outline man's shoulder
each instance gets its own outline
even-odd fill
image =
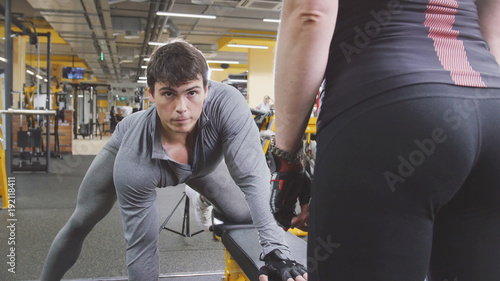
[[[150,122],[155,111],[155,107],[154,106],[150,108],[149,109],[136,112],[125,117],[120,123],[123,123],[122,127],[123,126],[125,125],[132,126],[138,123],[146,122]]]
[[[215,92],[232,93],[239,93],[241,96],[241,93],[234,87],[230,85],[226,84],[211,80],[210,79],[208,83],[209,91],[211,90]]]
[[[227,102],[227,100],[238,99],[244,99],[243,96],[240,91],[239,91],[235,88],[233,86],[210,80],[208,86],[208,90],[209,94],[208,98],[209,102],[219,100],[217,101],[223,102]]]

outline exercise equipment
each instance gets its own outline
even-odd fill
[[[203,232],[203,230],[198,231],[194,233],[190,233],[190,200],[188,196],[187,196],[185,192],[183,192],[183,194],[178,202],[170,214],[169,214],[160,227],[159,232],[162,233],[160,232],[164,229],[184,237],[191,237],[198,234]],[[180,232],[178,231],[173,230],[167,227],[166,226],[166,225],[173,215],[181,203],[183,199],[184,200],[185,200],[183,217],[182,224],[182,228]]]
[[[12,171],[44,171],[49,172],[50,154],[50,148],[47,144],[47,149],[44,155],[46,160],[45,164],[41,164],[39,161],[32,161],[32,157],[35,156],[38,160],[41,155],[38,150],[35,154],[34,151],[28,152],[24,150],[24,148],[31,147],[42,147],[42,129],[40,127],[36,129],[30,129],[26,131],[19,130],[18,135],[18,145],[21,149],[20,160],[17,166],[12,164]],[[6,110],[0,110],[0,113],[12,115],[22,115],[45,116],[56,115],[56,110],[40,110],[18,109],[8,109]],[[50,122],[47,122],[47,131],[50,131]],[[49,143],[50,134],[46,134],[47,139],[46,142]]]
[[[23,151],[25,147],[32,147],[33,151],[38,150],[36,153],[44,154],[45,150],[43,143],[38,137],[39,132],[42,132],[42,122],[45,120],[41,120],[39,114],[31,115],[26,113],[28,130],[23,132],[23,120],[21,115],[20,130],[18,133],[18,145]],[[50,109],[55,110],[56,114],[53,116],[51,115],[49,119],[54,128],[54,131],[49,134],[54,137],[54,148],[50,151],[50,156],[62,159],[59,137],[59,118],[64,119],[64,109],[60,109],[56,101],[66,94],[61,94],[62,90],[55,76],[52,80],[55,79],[57,86],[50,86],[50,98],[47,99],[52,101],[51,103]],[[21,108],[29,110],[35,110],[34,102],[35,100],[35,93],[40,94],[39,84],[31,87],[25,86],[20,100],[21,104]],[[27,140],[34,137],[34,141]],[[24,155],[22,151],[21,156]],[[30,160],[28,159],[22,159],[23,160]],[[47,134],[46,132],[41,134]]]
[[[2,209],[6,209],[8,206],[9,195],[8,194],[7,171],[6,166],[7,162],[5,150],[6,150],[6,143],[4,138],[5,134],[4,132],[5,130],[3,114],[0,117],[0,124],[1,128],[0,133],[0,195],[2,198]],[[2,99],[0,99],[0,110],[2,103]],[[2,87],[0,87],[0,95],[1,97]],[[0,83],[1,85],[1,78]]]
[[[224,246],[225,252],[225,260],[226,266],[223,280],[230,281],[249,281],[258,280],[260,267],[264,266],[264,262],[259,259],[262,248],[260,244],[257,229],[251,224],[221,224],[213,226],[214,232]],[[302,239],[289,232],[285,232],[285,240],[289,247],[291,254],[291,259],[305,265],[307,264],[307,243]],[[269,281],[280,281],[270,277]]]

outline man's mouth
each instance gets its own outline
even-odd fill
[[[189,119],[187,118],[178,118],[173,120],[175,121],[173,122],[180,123],[185,123],[189,121]]]

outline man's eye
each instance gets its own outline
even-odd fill
[[[196,91],[192,91],[188,93],[190,96],[194,96],[198,94],[197,93]]]
[[[169,97],[173,96],[173,93],[171,92],[164,92],[163,95],[167,97]]]

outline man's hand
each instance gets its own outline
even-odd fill
[[[299,199],[301,206],[308,204],[309,202],[311,187],[311,180],[300,162],[294,163],[287,162],[271,153],[271,157],[273,162],[271,166],[276,168],[272,169],[271,188],[271,210],[278,224],[287,229],[296,225],[304,226],[305,216],[298,217],[299,221],[295,219],[293,224],[292,221],[296,215],[295,211],[297,199]],[[308,211],[307,213],[307,222],[308,220]]]
[[[309,212],[310,202],[306,204],[301,206],[301,211],[299,215],[292,218],[291,224],[291,228],[297,228],[304,231],[308,231],[309,221]]]
[[[283,256],[283,254],[278,250],[274,250],[267,254],[263,259],[265,262],[265,266],[261,267],[259,271],[259,281],[268,281],[268,276],[273,276],[271,277],[277,278],[282,281],[307,281],[307,271],[305,267],[299,263],[293,260],[291,260]]]

